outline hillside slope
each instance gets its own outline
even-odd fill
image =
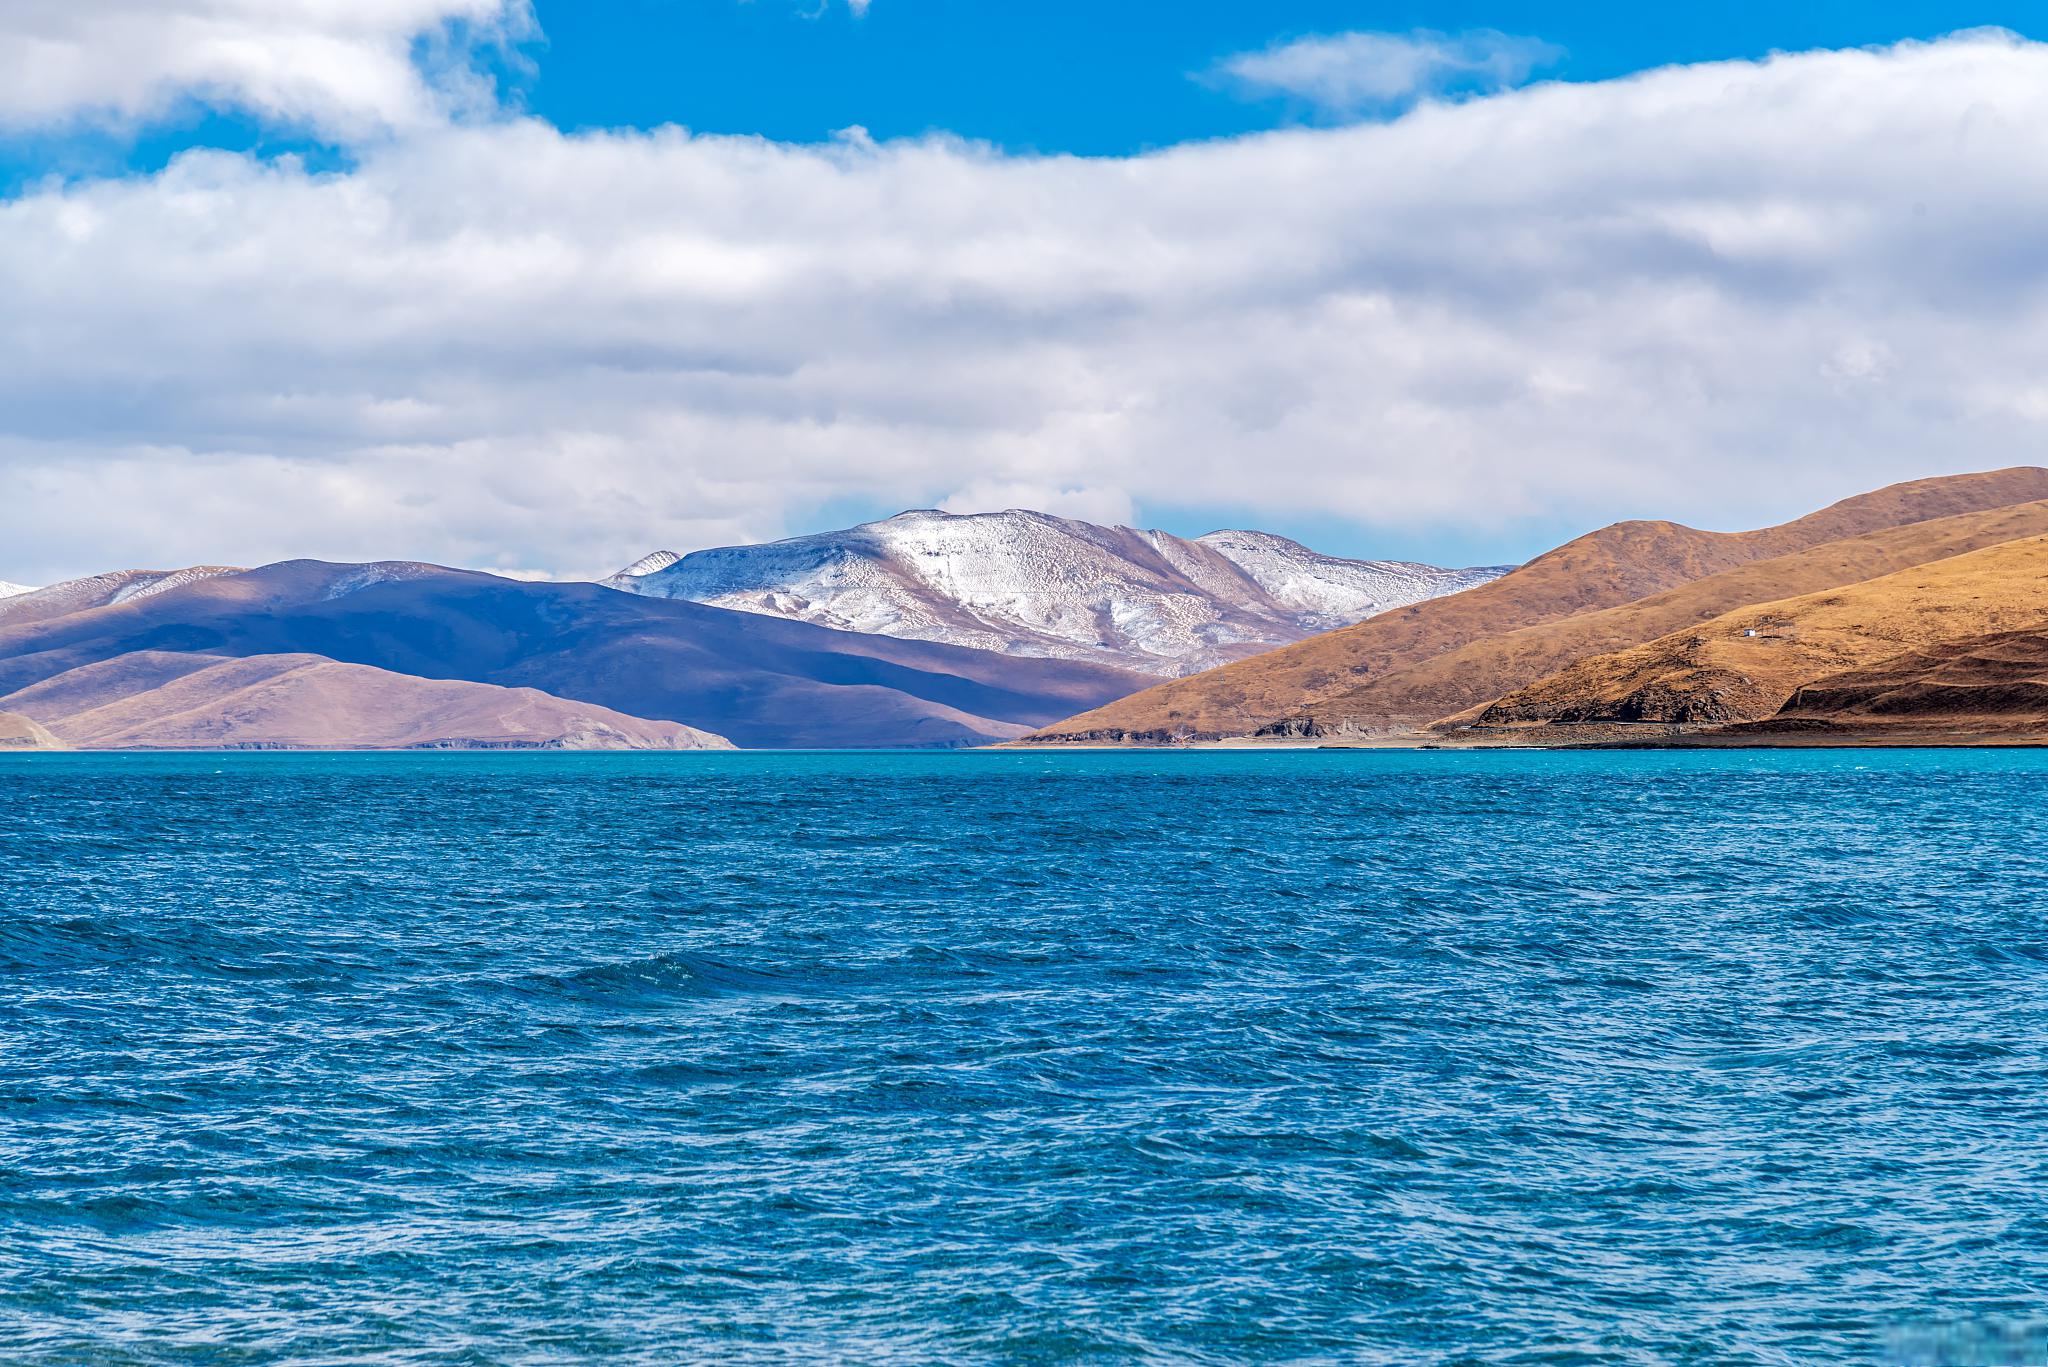
[[[90,663],[142,651],[221,656],[308,655],[415,676],[529,688],[636,717],[694,726],[751,747],[946,746],[995,741],[1139,687],[1142,677],[1081,661],[1023,660],[953,647],[858,635],[688,603],[643,598],[588,584],[527,583],[408,562],[350,565],[297,561],[197,581],[128,601],[23,623],[0,618],[0,697]]]
[[[1501,698],[1480,712],[1474,724],[1483,728],[1556,724],[1574,726],[1644,723],[1701,724],[1750,721],[1773,716],[1804,686],[1846,671],[1865,669],[1914,650],[1973,637],[2048,626],[2048,535],[2004,543],[1840,588],[1747,607],[1628,649],[1594,657]]]
[[[62,749],[66,747],[56,736],[34,720],[18,713],[0,710],[0,751]]]
[[[0,596],[0,627],[51,619],[95,608],[136,601],[191,583],[243,572],[234,566],[196,566],[175,570],[121,570],[63,582],[9,596]]]
[[[76,748],[307,748],[730,749],[725,739],[672,722],[650,721],[535,691],[463,681],[426,680],[304,654],[231,657],[142,650],[79,666],[0,699],[0,708],[32,719],[61,741]]]
[[[1356,621],[1380,611],[1475,586],[1503,573],[1501,568],[1454,570],[1402,562],[1348,560],[1324,555],[1268,532],[1224,531],[1189,540],[1161,532],[1102,526],[1023,510],[961,516],[923,509],[841,531],[772,543],[705,550],[683,556],[657,551],[606,582],[610,586],[653,597],[679,599],[863,633],[953,644],[1020,656],[1093,660],[1156,675],[1179,675]]]
[[[1961,638],[1910,651],[1859,669],[1824,677],[1800,687],[1773,719],[1740,730],[1758,737],[1797,735],[1826,739],[1864,739],[1887,743],[2048,742],[2048,630],[2027,630]]]
[[[1241,736],[1312,714],[1327,701],[1344,696],[1347,725],[1403,730],[1487,700],[1516,668],[1556,667],[1548,653],[1514,666],[1518,646],[1506,647],[1483,682],[1448,668],[1432,679],[1408,672],[1473,643],[1642,600],[1734,569],[1892,528],[2048,499],[2048,469],[2017,468],[1910,482],[1851,498],[1787,524],[1743,533],[1711,533],[1668,522],[1623,522],[1576,539],[1481,587],[1380,615],[1359,624],[1215,670],[1165,683],[1037,732],[1029,739],[1046,743],[1153,741]],[[1779,596],[1766,586],[1743,589]]]
[[[1592,656],[1619,650],[1753,604],[1850,584],[2023,537],[2048,535],[2048,500],[1893,527],[1742,566],[1634,602],[1481,639],[1411,667],[1393,669],[1362,687],[1329,698],[1281,724],[1300,734],[1337,735],[1396,725],[1418,726],[1485,703]]]

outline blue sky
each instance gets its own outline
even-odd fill
[[[921,505],[967,511],[1016,506],[1196,533],[1221,525],[1264,526],[1339,552],[1473,563],[1521,559],[1606,520],[1653,515],[1724,528],[1764,524],[1893,480],[2048,459],[2048,43],[2043,5],[1953,5],[1113,4],[810,0],[537,0],[528,26],[514,0],[69,0],[0,10],[0,471],[0,578],[31,583],[120,565],[394,557],[543,573],[602,574],[646,553],[795,534]]]
[[[1595,82],[1666,64],[1760,57],[1773,52],[1886,44],[1985,26],[2048,35],[2048,3],[1848,3],[1844,0],[1688,5],[1485,3],[1346,3],[1342,0],[1181,0],[1171,5],[1057,0],[875,0],[859,15],[840,0],[533,0],[537,32],[511,45],[503,62],[484,54],[512,106],[571,131],[680,124],[694,130],[812,143],[858,125],[880,140],[947,132],[1021,152],[1119,155],[1294,124],[1330,123],[1330,112],[1282,93],[1258,93],[1212,77],[1219,64],[1238,54],[1337,32],[1494,32],[1543,41],[1556,50],[1533,77]],[[164,119],[113,129],[31,130],[0,138],[0,190],[15,191],[44,177],[158,169],[180,151],[199,146],[303,157],[316,166],[345,165],[347,150],[316,134],[228,108],[187,105]]]
[[[876,0],[861,18],[839,3],[771,0],[540,0],[536,11],[547,40],[531,49],[536,74],[525,85],[528,108],[564,127],[681,123],[700,130],[810,141],[856,123],[885,138],[943,130],[1017,149],[1106,155],[1243,132],[1314,114],[1282,98],[1249,101],[1189,77],[1236,53],[1306,36],[1339,32],[1489,29],[1546,40],[1564,51],[1546,75],[1592,81],[1668,63],[1762,56],[1770,51],[1889,43],[1983,25],[2047,31],[2044,5],[1741,0],[1713,4],[1345,3],[1341,0],[1179,0],[1172,4],[1081,0]]]

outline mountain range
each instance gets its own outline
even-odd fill
[[[114,694],[126,699],[121,744],[203,744],[181,723],[155,739],[147,726],[196,715],[189,697],[166,697],[166,656],[206,660],[323,660],[378,671],[323,676],[319,694],[301,688],[302,710],[236,731],[234,744],[369,743],[314,716],[345,693],[392,708],[450,707],[450,695],[393,690],[393,676],[510,690],[538,690],[559,705],[536,713],[527,697],[528,745],[564,745],[586,733],[629,744],[637,734],[625,721],[674,722],[747,747],[964,745],[1005,739],[1142,685],[1143,677],[1091,662],[1010,658],[990,652],[844,632],[685,602],[638,597],[593,584],[529,583],[415,563],[342,565],[300,560],[241,572],[166,576],[141,591],[67,611],[68,584],[0,604],[0,709],[28,717],[71,744],[94,743],[78,719],[98,716]],[[386,723],[408,744],[509,744],[504,734],[426,733],[428,717]],[[514,701],[498,694],[470,694],[446,716],[496,716]],[[177,678],[181,689],[243,686],[239,675],[194,673]],[[214,701],[214,716],[239,705],[236,691]]]
[[[0,598],[0,748],[724,748],[1225,743],[1494,745],[2048,742],[2048,469],[2017,468],[1892,485],[1780,525],[1730,534],[1647,520],[1602,527],[1510,571],[1340,560],[1262,532],[1220,532],[1192,539],[1019,512],[965,516],[918,511],[840,532],[759,546],[647,557],[605,584],[528,582],[409,561],[115,571]]]
[[[839,532],[690,553],[654,552],[605,582],[630,592],[780,617],[843,630],[1055,659],[1094,660],[1145,674],[1176,676],[1245,657],[1395,608],[1484,584],[1509,567],[1450,569],[1406,562],[1351,560],[1321,554],[1270,532],[1232,530],[1186,539],[1163,532],[1104,526],[1023,510],[962,516],[920,509]]]
[[[926,511],[786,543],[647,557],[606,585],[525,582],[411,562],[114,571],[0,598],[0,745],[120,748],[271,747],[715,748],[721,746],[950,746],[995,743],[1218,658],[1234,658],[1391,605],[1480,583],[1502,572],[1328,557],[1269,533],[1234,531],[1191,540],[1016,511],[966,517]]]

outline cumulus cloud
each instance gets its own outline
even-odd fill
[[[1446,90],[1495,91],[1523,83],[1533,72],[1558,61],[1563,51],[1541,40],[1486,30],[1449,34],[1424,30],[1406,34],[1356,32],[1310,37],[1227,58],[1212,75],[1250,96],[1291,96],[1334,114],[1347,115],[1399,105],[1414,98]]]
[[[429,128],[370,147],[346,173],[198,152],[154,176],[38,188],[0,206],[0,576],[30,582],[120,563],[391,555],[602,574],[658,545],[681,549],[797,530],[834,510],[1066,500],[1060,506],[1170,521],[1180,509],[1226,510],[1234,523],[1347,518],[1405,548],[1427,529],[1476,528],[1474,558],[1506,553],[1483,534],[1649,513],[1738,526],[1895,478],[2041,459],[2047,439],[2048,48],[1992,33],[1952,41],[1678,68],[1602,84],[1548,84],[1351,127],[1289,130],[1123,158],[1022,157],[945,139],[796,146],[680,132],[569,135],[530,120]]]
[[[473,70],[451,46],[475,40],[502,40],[524,32],[531,20],[526,0],[7,0],[0,4],[0,128],[67,123],[133,123],[161,115],[185,100],[234,109],[346,138],[415,127],[490,98]],[[423,45],[432,61],[416,61]]]

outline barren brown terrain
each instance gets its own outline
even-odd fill
[[[1317,704],[1296,729],[1326,735],[1430,723],[1452,711],[1465,712],[1586,658],[1632,646],[1754,603],[1842,586],[2023,537],[2048,535],[2048,500],[1895,527],[1742,566],[1633,603],[1481,639]]]
[[[1478,728],[1657,723],[1695,725],[1754,721],[1775,716],[1803,687],[1849,671],[1863,671],[1911,652],[1984,635],[2048,627],[2048,536],[2035,536],[1994,546],[1839,588],[1744,608],[1628,649],[1594,657],[1498,699],[1475,718]]]
[[[0,750],[62,749],[67,747],[60,740],[45,728],[29,718],[13,712],[0,711]]]
[[[1820,583],[1831,585],[1982,544],[2008,528],[2017,536],[2037,531],[2038,509],[1981,528],[1961,524],[1802,557],[1802,553],[1896,529],[2048,500],[2048,469],[2018,468],[1909,482],[1852,498],[1790,523],[1740,534],[1703,531],[1668,522],[1625,522],[1573,540],[1488,585],[1400,610],[1247,660],[1151,688],[1036,732],[1028,740],[1043,743],[1152,743],[1245,736],[1265,730],[1311,735],[1325,726],[1324,710],[1334,704],[1331,721],[1348,730],[1406,729],[1474,706],[1584,654],[1642,640],[1744,601],[1774,598]],[[1695,598],[1658,599],[1688,585],[1772,560],[1786,561],[1754,577],[1725,579]],[[1518,634],[1581,617],[1556,637]],[[1627,605],[1640,605],[1638,613],[1588,618]]]
[[[1867,667],[1821,678],[1798,689],[1774,718],[1736,731],[1759,738],[1790,737],[1836,740],[1849,738],[1890,743],[2048,743],[2048,631],[2028,630],[1964,638],[1901,654]]]
[[[674,722],[645,720],[526,688],[505,688],[464,681],[422,679],[304,654],[233,657],[137,651],[72,669],[6,697],[5,708],[60,744],[99,749],[270,748],[402,749],[413,748],[680,749],[731,748],[724,739]]]

